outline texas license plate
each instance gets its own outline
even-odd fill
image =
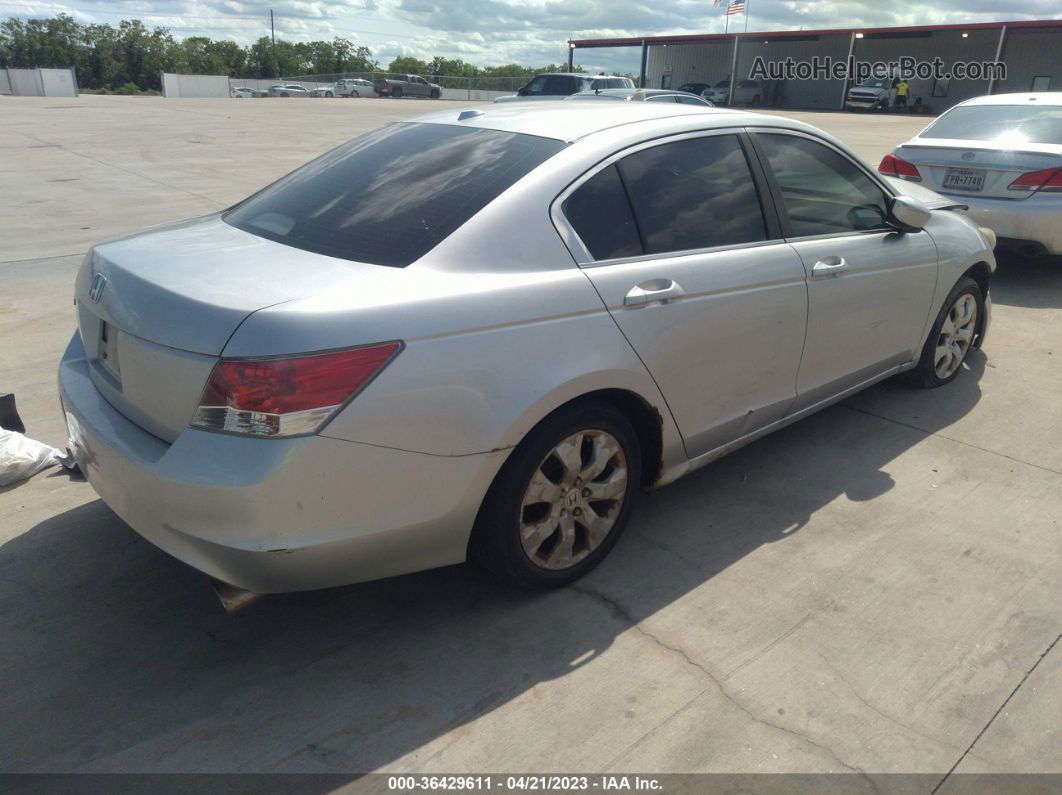
[[[969,191],[983,191],[985,170],[981,169],[949,168],[946,172],[943,183],[942,188]]]

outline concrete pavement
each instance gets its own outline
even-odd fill
[[[750,446],[643,500],[623,540],[600,568],[572,588],[547,594],[514,593],[467,566],[322,592],[270,597],[234,618],[221,612],[203,577],[136,536],[85,485],[54,469],[0,493],[0,665],[4,720],[0,724],[0,771],[264,771],[353,773],[369,771],[920,772],[1062,772],[1062,406],[1062,266],[1008,263],[993,285],[996,321],[987,344],[952,385],[929,393],[886,383]],[[71,278],[86,247],[102,237],[225,206],[354,133],[437,104],[411,100],[184,100],[83,96],[76,100],[0,98],[0,388],[16,392],[30,435],[60,446],[64,435],[54,384],[55,363],[73,328]],[[924,118],[792,113],[841,136],[872,162],[925,123]]]

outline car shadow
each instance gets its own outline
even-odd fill
[[[993,303],[1030,308],[1062,308],[1062,257],[1025,257],[1015,254],[997,252],[997,270],[992,278],[991,292]]]
[[[600,567],[572,587],[545,593],[521,592],[501,586],[472,566],[459,566],[339,589],[268,597],[236,616],[224,615],[202,576],[143,541],[98,500],[42,522],[0,547],[0,603],[5,719],[0,727],[0,769],[7,771],[365,772],[387,766],[550,681],[568,677],[601,656],[626,631],[692,592],[764,545],[787,544],[823,506],[843,496],[868,508],[893,486],[888,465],[927,435],[843,403],[761,440],[653,494],[644,496],[624,538]],[[935,405],[931,432],[959,420],[978,403],[984,354],[975,351],[969,369],[945,389],[919,392],[892,381],[875,387],[879,401],[892,395]],[[703,613],[706,631],[727,634],[726,604]]]

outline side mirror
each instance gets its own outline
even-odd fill
[[[931,211],[921,202],[913,197],[901,195],[893,198],[890,203],[888,223],[903,231],[919,231],[928,223],[931,217]]]
[[[526,96],[527,94],[526,88],[521,88],[516,91],[517,96]]]

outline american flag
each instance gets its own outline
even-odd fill
[[[742,14],[745,10],[745,4],[744,0],[731,0],[726,11],[726,15]]]

